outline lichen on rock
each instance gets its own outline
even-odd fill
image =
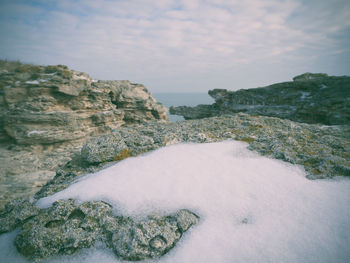
[[[38,207],[34,206],[34,204],[28,200],[20,198],[20,199],[13,200],[7,203],[4,209],[0,213],[0,234],[4,233],[9,232],[20,226],[29,219],[33,217],[38,215],[40,210]]]
[[[79,204],[73,199],[59,200],[53,203],[51,207],[41,210],[25,222],[15,240],[15,244],[19,252],[32,261],[36,261],[56,255],[67,255],[72,254],[80,249],[92,247],[97,241],[103,242],[115,252],[116,256],[124,260],[140,260],[159,257],[174,247],[181,237],[190,227],[198,222],[199,217],[193,213],[187,210],[180,210],[176,213],[164,216],[155,215],[149,216],[144,219],[135,219],[131,217],[124,217],[120,215],[115,215],[111,205],[102,201],[90,201]]]

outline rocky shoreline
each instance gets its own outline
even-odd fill
[[[223,89],[217,89],[211,90],[207,93],[215,100],[215,103],[208,105],[199,105],[195,107],[180,106],[178,107],[170,107],[170,114],[181,115],[186,119],[197,119],[225,114],[234,114],[241,112],[257,116],[268,116],[281,118],[303,123],[333,125],[350,125],[350,76],[331,76],[319,73],[315,74],[311,73],[306,73],[301,75],[294,77],[292,82],[287,82],[279,83],[264,87],[251,89],[241,89],[237,91],[230,91]]]
[[[0,213],[0,234],[21,228],[14,242],[19,252],[32,261],[37,261],[55,255],[72,254],[82,248],[92,247],[97,242],[102,242],[113,251],[118,258],[133,261],[159,257],[169,251],[189,228],[199,222],[199,216],[185,208],[170,214],[153,214],[141,219],[132,218],[119,214],[110,204],[98,200],[80,203],[73,199],[56,201],[50,208],[40,208],[34,205],[41,198],[46,197],[64,189],[83,176],[98,171],[124,159],[140,155],[159,148],[179,143],[208,143],[229,140],[236,140],[246,142],[249,149],[265,156],[302,166],[305,170],[309,179],[332,178],[338,176],[350,176],[350,127],[347,122],[348,110],[344,105],[338,119],[333,112],[325,123],[306,123],[273,116],[263,116],[260,111],[236,112],[237,107],[227,103],[237,96],[223,90],[212,92],[216,102],[214,106],[200,106],[196,108],[200,114],[190,115],[195,119],[174,123],[167,122],[166,108],[156,102],[142,85],[136,85],[129,82],[95,82],[83,73],[68,71],[67,83],[53,84],[54,80],[41,81],[45,84],[32,83],[32,68],[19,71],[2,72],[0,80],[8,85],[10,76],[16,80],[21,75],[26,86],[17,85],[14,89],[23,95],[20,101],[16,101],[15,91],[8,87],[0,91],[0,95],[5,99],[3,105],[3,141],[0,152],[1,166],[4,167],[0,182],[5,194],[1,201],[7,205]],[[70,107],[70,114],[76,114],[74,131],[67,129],[71,121],[61,122],[52,112],[52,107],[63,107],[54,96],[64,96],[70,102],[79,103],[79,108]],[[40,78],[49,69],[66,72],[67,68],[60,66],[35,69]],[[38,101],[35,95],[31,96],[32,88],[48,92],[46,98]],[[304,81],[309,81],[310,75],[303,75],[293,80],[307,86]],[[22,186],[15,190],[14,182],[11,178],[22,180]],[[109,118],[102,118],[100,113],[107,109],[112,112]],[[324,81],[328,76],[318,74],[313,81]],[[55,127],[51,132],[38,133],[38,125],[45,125],[40,129],[47,131]],[[211,110],[220,104],[222,108],[216,112]],[[220,115],[205,118],[208,112],[213,115]],[[338,125],[327,126],[328,121]],[[43,107],[43,113],[37,106]],[[52,98],[56,100],[56,104],[52,102]],[[205,111],[197,109],[205,107]],[[228,107],[235,110],[229,112]],[[60,136],[56,138],[58,129]],[[50,96],[51,103],[47,104]],[[342,118],[343,122],[336,121]]]

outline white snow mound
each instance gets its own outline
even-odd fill
[[[233,141],[208,144],[181,144],[163,148],[139,157],[129,158],[97,173],[86,176],[65,190],[39,201],[38,206],[46,207],[58,199],[76,198],[82,201],[91,200],[104,200],[111,203],[118,213],[126,215],[142,215],[156,211],[174,212],[178,209],[187,208],[200,215],[200,223],[186,233],[174,249],[165,256],[152,262],[200,262],[306,262],[348,262],[350,255],[350,180],[344,178],[333,180],[317,180],[311,181],[305,178],[305,172],[301,167],[263,157],[246,149],[247,143]],[[110,250],[96,249],[89,249],[72,256],[62,257],[49,262],[73,262],[77,263],[108,262],[119,262]],[[9,234],[0,236],[0,250],[5,247],[5,243],[14,238]],[[10,258],[17,254],[12,252]]]

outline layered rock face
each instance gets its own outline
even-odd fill
[[[107,133],[120,126],[135,123],[143,123],[149,121],[158,121],[162,122],[167,120],[167,108],[156,101],[143,85],[130,83],[129,81],[95,81],[85,73],[70,70],[65,66],[38,66],[0,60],[0,203],[0,209],[7,200],[17,197],[25,197],[35,193],[44,184],[55,175],[55,171],[59,166],[63,165],[79,152],[83,143],[89,136]]]
[[[25,64],[19,64],[15,67],[10,69],[2,69],[0,73],[0,141],[12,138],[19,144],[49,144],[80,139],[90,135],[95,135],[105,133],[124,124],[145,122],[151,120],[167,120],[167,108],[156,101],[143,85],[130,83],[129,81],[97,81],[92,79],[85,73],[75,71],[61,65],[44,67]]]
[[[221,115],[222,114],[234,114],[238,112],[243,112],[254,115],[259,115],[283,118],[295,121],[309,123],[319,123],[329,125],[350,124],[350,77],[346,76],[338,77],[325,74],[318,74],[307,73],[294,77],[292,82],[279,83],[265,87],[252,89],[233,91],[228,91],[224,89],[215,89],[208,92],[210,96],[215,99],[215,103],[211,105],[199,105],[195,107],[189,107],[183,106],[170,108],[170,114],[183,115],[185,119],[195,119]]]

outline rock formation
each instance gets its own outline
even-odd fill
[[[215,90],[208,92],[217,101],[212,105],[200,105],[194,108],[173,108],[173,112],[183,111],[186,118],[202,118],[175,123],[166,122],[166,108],[155,101],[143,86],[124,81],[93,81],[87,74],[69,70],[64,66],[54,66],[44,67],[18,64],[10,70],[2,70],[0,76],[0,106],[1,110],[0,137],[4,141],[12,139],[13,144],[0,144],[0,164],[5,175],[0,177],[0,190],[5,187],[8,194],[1,201],[11,200],[0,213],[0,234],[20,228],[15,243],[18,251],[30,260],[37,261],[57,255],[66,255],[102,242],[122,260],[142,260],[160,257],[174,247],[186,230],[199,222],[199,216],[184,208],[170,214],[158,214],[140,218],[121,215],[109,204],[101,200],[80,203],[72,199],[55,201],[51,207],[41,209],[33,204],[41,198],[46,197],[64,189],[83,176],[101,170],[118,161],[169,145],[184,142],[201,143],[216,142],[229,139],[244,141],[248,144],[248,148],[266,156],[303,166],[309,179],[330,178],[336,176],[350,176],[349,77],[329,77],[324,74],[305,74],[295,77],[293,82],[282,83],[258,89],[237,91]],[[33,180],[17,189],[17,179],[24,182],[23,171]],[[45,184],[34,194],[31,188],[35,180]],[[28,198],[12,200],[23,195]],[[323,124],[339,124],[335,126],[327,126]],[[21,176],[12,176],[22,172]],[[321,123],[310,124],[300,122]]]
[[[231,139],[247,142],[250,150],[256,151],[263,155],[278,159],[294,164],[303,165],[309,179],[330,178],[336,176],[350,176],[350,126],[333,126],[313,125],[295,122],[272,117],[260,116],[252,116],[241,112],[233,116],[228,115],[197,120],[191,120],[175,123],[151,123],[121,127],[106,135],[102,135],[92,138],[83,145],[81,153],[76,155],[72,160],[58,170],[55,177],[42,187],[35,197],[37,199],[51,195],[66,188],[74,181],[85,174],[92,173],[104,168],[108,163],[144,153],[165,146],[183,142],[200,143],[216,142]],[[119,142],[115,143],[115,138],[120,138]]]
[[[350,77],[346,76],[338,77],[319,74],[306,73],[293,78],[293,82],[287,82],[275,84],[266,87],[251,89],[243,89],[236,91],[228,91],[224,89],[215,89],[208,92],[210,96],[214,98],[215,103],[211,105],[199,105],[195,107],[189,107],[183,106],[170,108],[170,114],[183,115],[185,119],[195,119],[207,117],[216,116],[223,114],[234,114],[238,112],[243,112],[254,115],[259,115],[283,118],[299,122],[312,123],[319,123],[327,125],[350,124]]]
[[[45,182],[53,177],[57,168],[70,160],[75,154],[79,153],[83,142],[90,136],[107,133],[120,126],[135,123],[141,123],[154,120],[159,121],[167,121],[167,108],[156,101],[143,85],[130,83],[129,81],[108,81],[94,80],[85,73],[70,70],[65,66],[40,66],[0,60],[0,203],[0,207],[13,196],[26,196],[34,194]]]
[[[59,200],[50,207],[43,209],[33,206],[33,202],[62,190],[84,175],[98,171],[119,160],[168,145],[183,142],[214,142],[231,139],[247,142],[250,149],[267,156],[303,166],[309,179],[339,176],[350,176],[350,126],[336,126],[312,125],[271,117],[250,115],[241,113],[232,116],[228,115],[176,123],[152,122],[115,128],[111,133],[90,138],[84,145],[80,153],[57,171],[55,177],[44,185],[38,193],[32,197],[32,201],[18,200],[7,205],[5,210],[0,213],[0,233],[10,231],[18,227],[22,227],[15,241],[18,251],[30,259],[37,260],[55,255],[71,254],[81,248],[91,247],[97,242],[103,242],[114,251],[117,257],[126,260],[140,260],[159,257],[172,248],[187,229],[198,222],[198,216],[184,208],[168,216],[151,215],[146,218],[140,219],[115,214],[111,206],[101,201],[77,203],[73,200]]]
[[[151,120],[167,120],[167,109],[155,100],[143,85],[130,83],[129,81],[97,81],[92,79],[85,73],[70,70],[65,66],[37,66],[25,64],[20,64],[11,70],[3,69],[0,73],[0,120],[0,139],[13,138],[17,144],[49,144],[80,139],[87,136],[105,133],[123,124],[144,122]]]
[[[184,233],[193,225],[198,223],[199,217],[188,210],[180,210],[173,214],[164,216],[156,215],[150,215],[146,218],[139,219],[117,215],[110,204],[102,201],[91,201],[78,204],[72,199],[56,201],[50,208],[40,209],[27,201],[20,200],[7,206],[7,210],[0,215],[0,233],[12,230],[21,225],[21,229],[15,240],[15,244],[19,252],[32,261],[39,261],[50,256],[72,254],[80,249],[92,247],[97,242],[103,242],[114,251],[117,256],[124,260],[141,260],[160,257],[174,247]]]

